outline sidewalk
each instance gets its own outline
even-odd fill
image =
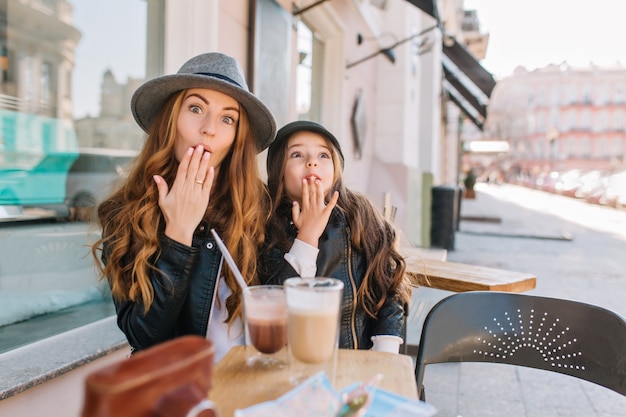
[[[479,183],[476,200],[462,200],[460,230],[456,233],[454,250],[448,251],[447,260],[516,271],[531,272],[537,275],[537,287],[528,293],[578,300],[602,306],[626,317],[626,263],[623,250],[626,239],[626,212],[590,205],[571,199],[513,186],[489,186]],[[530,417],[578,416],[583,417],[626,417],[626,398],[605,388],[561,374],[505,365],[472,363],[429,365],[425,379],[427,401],[438,409],[437,417],[487,417],[491,416]],[[422,288],[419,294],[428,302],[432,303],[449,293]],[[416,338],[413,333],[407,339]]]

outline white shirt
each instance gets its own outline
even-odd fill
[[[314,278],[317,272],[316,261],[319,251],[319,249],[304,242],[297,239],[295,239],[290,251],[284,255],[284,258],[302,278]]]
[[[228,324],[224,322],[228,316],[228,312],[226,308],[226,300],[232,293],[229,287],[223,282],[223,278],[221,274],[221,264],[220,269],[216,292],[219,303],[214,297],[210,314],[206,337],[211,340],[215,348],[215,363],[219,362],[222,358],[232,347],[244,344],[244,333],[242,320],[237,317],[228,329]]]

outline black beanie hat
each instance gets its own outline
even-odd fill
[[[284,142],[295,133],[302,131],[307,131],[320,134],[329,140],[336,149],[340,159],[342,171],[344,167],[344,157],[339,143],[335,136],[320,124],[310,121],[305,121],[301,120],[289,123],[278,130],[275,140],[271,144],[268,149],[267,164],[268,172],[271,165],[277,163],[274,159],[277,151],[280,147],[284,146]]]

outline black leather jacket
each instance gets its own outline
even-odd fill
[[[142,350],[164,341],[172,339],[178,336],[191,334],[205,336],[214,298],[216,284],[222,260],[222,255],[209,229],[204,223],[200,225],[193,239],[192,247],[181,244],[165,236],[161,236],[161,254],[155,266],[165,274],[151,271],[151,279],[154,290],[154,300],[148,312],[144,314],[144,304],[127,301],[121,302],[114,300],[117,313],[117,322],[119,327],[125,334],[133,350]]]
[[[333,277],[341,280],[344,284],[344,289],[340,327],[340,348],[357,349],[368,349],[372,347],[371,336],[378,335],[394,335],[403,337],[404,312],[403,303],[389,297],[378,313],[377,319],[373,319],[357,304],[356,295],[358,289],[362,282],[368,263],[363,254],[356,252],[350,243],[350,231],[345,216],[335,207],[328,225],[319,240],[319,253],[317,259],[317,276]],[[280,285],[288,278],[298,275],[291,265],[284,259],[284,253],[274,247],[262,261],[267,263],[260,271],[272,271],[269,276],[261,276],[261,283]],[[296,228],[292,225],[287,225],[290,237],[294,240],[297,234]]]

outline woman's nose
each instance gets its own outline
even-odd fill
[[[203,134],[209,135],[213,135],[215,132],[215,124],[210,120],[205,120],[202,126],[201,130]]]

